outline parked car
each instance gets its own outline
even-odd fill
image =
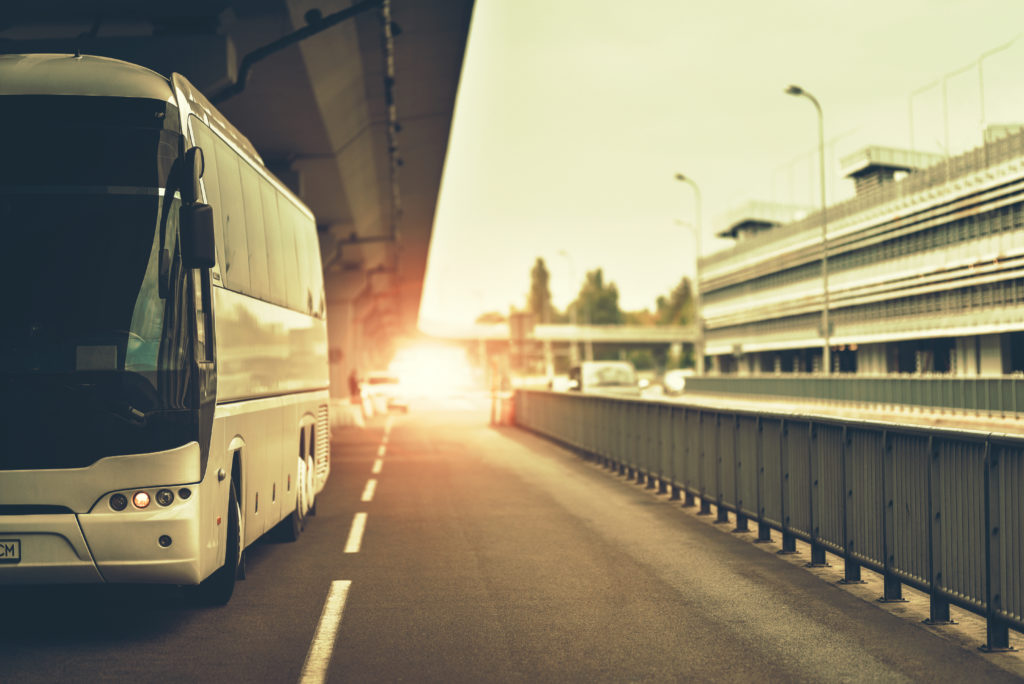
[[[363,384],[363,393],[372,403],[376,411],[398,410],[404,412],[408,411],[408,399],[397,376],[393,374],[381,371],[369,373]]]
[[[612,394],[624,396],[640,396],[641,390],[634,366],[629,361],[585,361],[571,368],[569,372],[570,389],[587,393],[595,393]]]
[[[693,375],[693,369],[674,369],[666,372],[662,379],[665,394],[670,395],[678,395],[684,393],[687,378]]]

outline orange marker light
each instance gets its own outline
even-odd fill
[[[136,508],[143,509],[147,507],[150,503],[150,497],[148,493],[144,491],[138,491],[133,495],[132,500],[133,503]]]

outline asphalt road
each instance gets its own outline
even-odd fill
[[[37,588],[0,591],[0,682],[288,682],[309,681],[408,682],[849,681],[1017,681],[1018,664],[957,645],[932,628],[888,611],[752,543],[754,535],[733,535],[654,493],[529,434],[487,425],[487,407],[469,398],[415,403],[409,413],[334,433],[332,477],[302,538],[294,544],[260,543],[250,550],[247,575],[228,606],[216,609],[191,607],[176,589]]]

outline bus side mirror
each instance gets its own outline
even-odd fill
[[[181,207],[179,220],[182,245],[182,258],[185,268],[212,268],[216,262],[214,231],[213,209],[210,205],[197,203]]]
[[[199,181],[203,176],[205,169],[205,158],[202,149],[198,147],[193,147],[185,152],[184,167],[185,178],[182,184],[185,203],[191,204],[200,200],[200,188]]]

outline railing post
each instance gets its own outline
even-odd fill
[[[821,448],[818,436],[818,425],[813,421],[809,421],[809,439],[807,456],[808,460],[809,492],[809,511],[811,543],[810,541],[811,560],[805,567],[828,567],[825,548],[819,541],[820,526],[817,521],[816,514],[820,515],[820,491],[819,480],[820,474]]]
[[[743,472],[741,469],[744,455],[740,450],[739,445],[742,441],[740,438],[740,429],[742,422],[739,415],[734,415],[734,422],[733,438],[734,470],[734,487],[736,494],[736,524],[732,532],[737,533],[749,532],[747,516],[742,512],[744,508],[743,505],[741,477]]]
[[[939,448],[933,436],[928,438],[929,465],[927,476],[928,502],[928,532],[930,611],[929,618],[924,621],[927,625],[942,625],[955,624],[950,615],[950,603],[941,593],[942,579],[941,557],[942,559],[941,480],[941,464]]]
[[[790,521],[789,510],[789,479],[790,475],[789,470],[790,455],[788,449],[788,425],[785,419],[782,419],[780,429],[780,472],[782,532],[782,547],[778,554],[796,554],[796,538],[790,531],[789,525]]]
[[[657,459],[657,494],[665,494],[669,489],[669,484],[666,478],[666,471],[672,471],[672,467],[666,468],[666,450],[672,446],[672,435],[666,438],[665,432],[672,427],[672,408],[659,403],[654,410],[654,414],[657,418]],[[669,415],[668,419],[664,416],[667,412]]]
[[[765,479],[764,451],[763,442],[763,427],[762,418],[759,414],[756,420],[756,429],[757,433],[756,442],[757,494],[758,536],[754,543],[770,543],[772,540],[770,524],[765,519],[766,507],[764,499],[764,493],[766,484]]]
[[[883,434],[884,449],[882,475],[883,497],[883,510],[882,514],[883,524],[883,596],[877,599],[881,602],[907,602],[902,596],[902,583],[892,570],[895,559],[893,552],[894,526],[894,490],[895,468],[891,439],[889,434],[886,430]]]
[[[850,518],[852,514],[851,506],[854,492],[850,484],[852,479],[851,468],[855,457],[851,454],[852,439],[847,426],[844,426],[842,431],[840,456],[841,464],[843,501],[842,502],[842,509],[844,552],[844,576],[840,583],[845,584],[857,584],[864,583],[861,577],[861,566],[853,557],[855,543],[850,534]]]
[[[1009,632],[1007,623],[998,616],[1002,606],[1001,550],[1000,529],[1000,492],[998,452],[992,448],[991,439],[986,439],[984,460],[985,532],[986,602],[986,644],[980,648],[987,652],[999,652],[1016,650],[1009,646]]]
[[[646,422],[648,430],[646,480],[646,489],[656,489],[660,480],[661,438],[660,432],[659,405],[650,401],[645,406]]]
[[[670,500],[675,501],[680,500],[680,488],[678,484],[682,476],[677,467],[680,460],[678,457],[680,442],[678,438],[680,420],[679,419],[677,407],[670,407],[670,436],[672,471],[672,479]],[[685,409],[682,409],[683,416],[685,419]]]
[[[722,413],[716,413],[716,417],[714,435],[715,457],[716,518],[715,524],[729,523],[728,511],[724,505],[723,477],[724,459],[723,455],[725,450],[722,438]],[[733,433],[733,444],[732,455],[735,460],[735,433]]]
[[[686,436],[684,430],[684,443],[685,441],[684,458],[685,461],[684,470],[688,473],[692,471],[692,459],[698,458],[690,447],[693,439]],[[695,506],[695,498],[692,491],[693,485],[688,475],[684,483],[685,489],[682,507],[691,507]],[[700,436],[700,428],[699,427],[701,410],[697,409],[698,421],[697,439],[699,440]],[[684,410],[684,420],[691,410],[688,408]]]
[[[700,508],[698,515],[704,516],[711,514],[710,501],[708,497],[707,484],[707,476],[705,439],[704,412],[700,410],[699,414],[698,461],[698,483],[700,495]]]

